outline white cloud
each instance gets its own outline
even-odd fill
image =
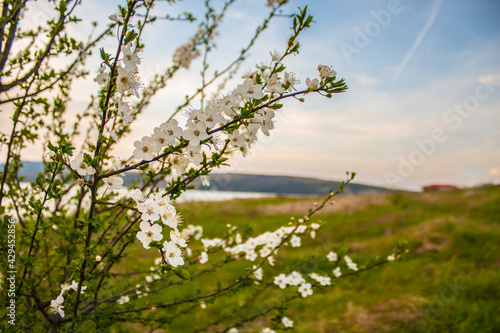
[[[393,79],[397,79],[412,57],[420,45],[420,44],[427,33],[434,23],[439,11],[441,4],[442,0],[435,0],[432,7],[430,16],[423,27],[420,31],[407,53],[401,62],[398,66],[394,74]]]
[[[361,85],[365,86],[374,84],[378,82],[378,80],[374,77],[365,74],[361,74],[357,76],[357,80]]]

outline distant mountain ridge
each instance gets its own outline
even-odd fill
[[[229,191],[237,191],[275,193],[284,195],[288,194],[311,195],[328,193],[331,189],[336,190],[341,182],[335,181],[329,181],[311,178],[288,176],[278,176],[229,173],[231,174],[218,174],[214,173],[209,175],[210,187],[203,187],[198,181],[197,188],[202,189]],[[350,183],[344,189],[344,193],[349,194],[366,194],[385,193],[389,189],[380,187]]]
[[[275,193],[281,195],[321,195],[327,193],[331,189],[337,189],[340,182],[336,181],[329,181],[311,178],[287,176],[278,176],[247,174],[228,173],[224,174],[213,173],[209,175],[210,186],[203,186],[199,180],[194,183],[197,189],[202,190],[209,190],[249,192]],[[350,183],[343,191],[347,194],[367,194],[384,193],[390,190],[386,188],[374,186]],[[37,174],[43,170],[43,162],[24,162],[20,172],[26,182],[31,182],[35,181]],[[125,176],[125,184],[130,185],[133,178],[138,178],[138,174],[134,172],[128,172]]]

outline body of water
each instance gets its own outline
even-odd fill
[[[258,198],[270,197],[274,197],[277,195],[273,193],[244,192],[229,191],[195,190],[190,190],[183,193],[176,201],[178,203],[192,202],[201,201],[219,201],[235,199]]]
[[[257,198],[272,197],[276,197],[275,193],[254,192],[234,191],[201,190],[189,190],[185,192],[178,198],[174,201],[180,203],[202,201],[219,201],[235,199]],[[122,196],[129,197],[129,193],[130,189],[125,187],[119,190],[114,190]],[[73,196],[77,194],[78,187],[74,186],[68,195]],[[22,188],[29,188],[30,183],[26,182],[22,182],[21,185]]]

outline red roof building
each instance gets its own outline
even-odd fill
[[[453,185],[441,184],[432,184],[434,185],[423,186],[422,188],[424,192],[438,192],[455,191],[460,190],[460,188]]]

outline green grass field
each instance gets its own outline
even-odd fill
[[[321,290],[315,290],[312,296],[291,301],[289,310],[283,313],[295,322],[292,332],[500,332],[500,187],[487,188],[453,192],[410,194],[394,193],[383,195],[349,197],[343,195],[312,220],[326,221],[315,240],[304,236],[300,248],[287,248],[280,250],[281,263],[273,268],[266,264],[264,270],[264,280],[272,281],[273,271],[290,266],[302,272],[330,272],[331,263],[324,257],[331,250],[348,249],[351,257],[361,266],[378,255],[384,257],[391,253],[398,241],[407,240],[409,252],[400,260],[386,264],[358,275],[334,280],[334,286]],[[285,224],[291,216],[300,217],[311,207],[315,200],[279,198],[210,203],[198,203],[178,205],[186,224],[203,225],[205,237],[220,237],[227,229],[226,224],[236,225],[255,234]],[[188,307],[163,315],[169,324],[157,332],[187,332],[201,329],[219,316],[234,311],[235,304],[242,304],[251,299],[253,304],[232,315],[232,319],[245,317],[267,304],[279,301],[283,293],[278,288],[259,286],[263,291],[256,294],[254,286],[247,286],[214,302],[207,300],[207,308],[184,314]],[[252,266],[248,261],[229,264],[224,274],[216,270],[172,288],[141,299],[146,304],[171,301],[225,284]],[[272,326],[272,320],[259,318],[240,328],[240,332],[254,332],[267,325]],[[206,265],[223,260],[224,254],[214,254]],[[197,264],[188,269],[192,275],[207,266]],[[223,322],[206,330],[216,332],[225,327]],[[148,253],[135,244],[134,253]],[[141,269],[140,261],[135,268]],[[146,256],[144,262],[151,262]]]

